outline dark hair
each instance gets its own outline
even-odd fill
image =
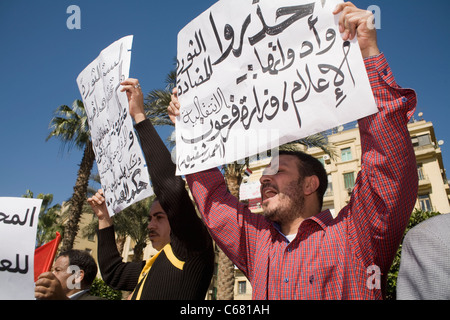
[[[77,266],[84,271],[84,277],[81,283],[83,288],[86,288],[90,286],[94,280],[97,274],[98,270],[97,265],[95,261],[91,255],[87,251],[77,250],[73,249],[60,253],[58,257],[68,257],[69,261],[69,265],[73,265]]]
[[[285,150],[279,149],[279,155],[291,155],[297,157],[299,160],[299,164],[298,169],[301,177],[317,176],[319,180],[319,186],[317,190],[319,203],[321,210],[323,203],[323,197],[327,189],[328,183],[328,179],[326,171],[324,167],[321,162],[312,156],[301,151],[295,150]]]

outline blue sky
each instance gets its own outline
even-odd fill
[[[81,98],[76,83],[76,76],[108,45],[126,35],[134,34],[130,76],[140,79],[144,93],[157,88],[163,88],[166,75],[173,68],[178,32],[193,19],[216,2],[212,0],[181,1],[107,0],[58,0],[0,0],[0,38],[2,42],[0,53],[1,74],[0,81],[0,156],[0,196],[19,197],[28,189],[35,193],[50,193],[54,195],[53,205],[71,198],[82,153],[76,149],[61,151],[61,143],[55,139],[45,140],[49,133],[49,123],[56,108],[62,104],[71,105],[74,100]],[[423,112],[425,120],[433,122],[438,140],[445,140],[442,149],[445,168],[450,171],[450,133],[448,129],[450,110],[445,94],[450,88],[450,63],[448,57],[450,46],[448,15],[450,11],[450,2],[439,0],[420,1],[416,0],[354,0],[357,6],[365,9],[372,5],[378,5],[381,13],[381,28],[378,32],[380,49],[386,54],[397,81],[401,86],[415,89],[418,95],[417,112]],[[77,5],[81,10],[81,30],[69,30],[65,24],[70,15],[65,12],[70,5]],[[166,136],[171,129],[159,128],[160,135]]]

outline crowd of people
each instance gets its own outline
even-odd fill
[[[339,21],[340,31],[344,40],[357,38],[379,112],[358,121],[362,149],[361,168],[349,202],[334,219],[329,210],[322,210],[322,203],[327,184],[327,175],[323,165],[316,159],[300,151],[279,152],[278,172],[260,177],[263,214],[255,214],[230,194],[221,172],[213,169],[186,175],[186,179],[195,202],[191,201],[183,179],[175,174],[175,166],[167,149],[144,112],[143,94],[137,79],[128,79],[121,84],[128,97],[130,114],[134,120],[157,199],[150,208],[148,229],[150,240],[158,253],[149,260],[140,262],[123,262],[115,244],[114,223],[107,210],[102,190],[87,200],[99,219],[98,242],[98,263],[103,280],[113,288],[132,292],[128,299],[172,299],[201,300],[205,298],[214,270],[214,241],[251,282],[254,299],[284,300],[301,299],[385,299],[387,275],[400,244],[416,201],[418,184],[416,161],[407,126],[408,121],[415,111],[416,95],[413,90],[401,88],[396,82],[384,54],[378,49],[377,32],[368,23],[372,15],[348,2],[336,6],[334,14],[341,14]],[[421,238],[430,234],[431,222],[409,233],[405,241],[398,283],[398,298],[408,299],[449,298],[449,254],[444,255],[437,243],[443,243],[448,252],[448,224],[436,220],[437,230],[434,239]],[[53,272],[43,273],[36,283],[36,299],[89,299],[88,289],[96,269],[87,257],[82,259],[80,251],[58,256]],[[61,270],[72,264],[79,266],[81,275],[70,280],[80,284],[76,290],[65,285],[67,278],[61,277]],[[175,88],[167,111],[173,122],[179,114],[180,104]],[[196,214],[196,206],[202,217]]]

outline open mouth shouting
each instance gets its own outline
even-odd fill
[[[276,187],[267,183],[261,186],[261,197],[263,202],[268,199],[275,197],[277,194],[278,196],[278,191]]]

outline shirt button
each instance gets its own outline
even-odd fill
[[[314,280],[314,275],[311,275],[309,278],[309,283],[312,284]]]
[[[404,102],[404,103],[408,101],[409,100],[405,97],[402,97],[402,102]]]
[[[289,281],[288,277],[287,279],[286,277],[284,280],[285,283],[288,283]]]
[[[385,69],[381,72],[386,76],[388,73],[387,69]]]
[[[287,251],[290,252],[293,250],[290,248],[288,248]]]

